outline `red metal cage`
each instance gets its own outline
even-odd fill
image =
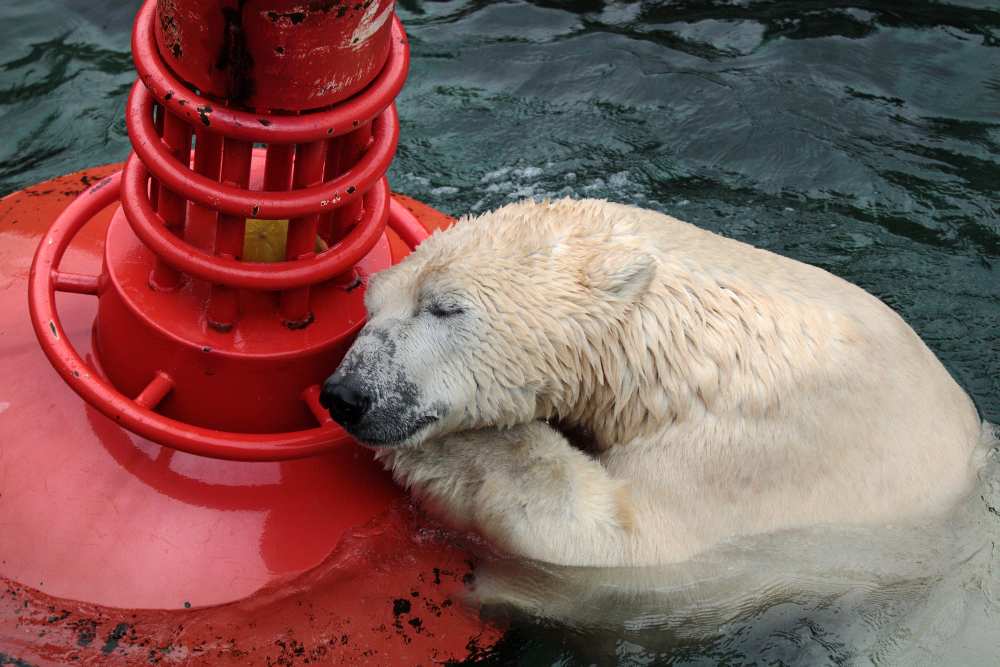
[[[365,319],[359,286],[366,276],[398,260],[385,236],[387,226],[412,248],[428,234],[418,221],[392,198],[385,175],[396,149],[399,127],[394,102],[409,69],[406,36],[389,3],[364,14],[385,25],[367,26],[363,34],[387,44],[377,68],[364,58],[381,58],[380,49],[356,50],[372,77],[352,96],[322,109],[302,110],[303,99],[290,99],[283,109],[241,108],[229,97],[203,94],[174,74],[163,54],[162,41],[173,38],[173,56],[198,16],[181,16],[174,3],[147,2],[136,16],[132,48],[139,77],[129,96],[126,118],[133,149],[123,171],[95,184],[62,213],[41,242],[31,268],[29,302],[32,323],[44,352],[65,381],[88,402],[126,428],[158,443],[199,455],[238,460],[276,460],[309,456],[350,440],[318,404],[318,385],[337,363]],[[82,275],[60,271],[60,262],[76,233],[100,210],[120,199],[121,207],[109,227],[101,275]],[[89,362],[73,347],[62,330],[56,305],[56,291],[97,295],[99,305]],[[288,222],[283,262],[245,261],[247,220]],[[269,37],[277,45],[290,34],[279,16]],[[289,96],[281,77],[252,83],[256,91],[277,85]]]

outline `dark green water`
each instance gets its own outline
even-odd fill
[[[712,2],[513,2],[400,0],[413,51],[412,75],[399,101],[403,137],[391,177],[394,188],[454,214],[485,210],[520,197],[554,195],[598,196],[649,206],[730,236],[821,266],[877,294],[907,319],[976,399],[985,418],[1000,423],[1000,1]],[[125,158],[128,148],[121,108],[133,76],[127,44],[135,3],[110,1],[3,0],[0,14],[0,194],[84,166]],[[834,631],[805,606],[780,623],[773,616],[723,632],[723,639],[683,649],[648,651],[636,637],[611,639],[604,657],[628,664],[681,663],[863,664],[887,659]],[[562,631],[525,625],[506,648],[524,664],[577,664],[581,654]],[[983,617],[1000,618],[996,556],[983,566]],[[988,664],[1000,645],[1000,628],[961,645],[972,652],[966,664]],[[975,530],[998,537],[997,516],[986,512]],[[893,627],[899,642],[914,641],[916,629],[899,635],[899,619]]]

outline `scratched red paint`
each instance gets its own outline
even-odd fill
[[[358,92],[382,66],[388,53],[390,20],[395,0],[269,0],[265,2],[247,2],[243,0],[217,0],[213,2],[189,2],[168,0],[159,2],[156,38],[172,70],[199,89],[217,97],[234,99],[247,106],[265,109],[313,109],[339,102]],[[220,45],[215,36],[220,34],[225,36]]]
[[[113,609],[52,598],[11,581],[0,579],[0,665],[4,654],[34,664],[66,664],[122,665],[135,664],[233,665],[358,664],[415,666],[475,657],[497,641],[499,630],[476,620],[475,611],[464,608],[463,595],[470,575],[466,554],[441,542],[442,535],[431,529],[420,529],[408,507],[382,517],[369,527],[352,532],[326,562],[302,576],[277,584],[244,600],[227,605],[184,611],[161,611]]]

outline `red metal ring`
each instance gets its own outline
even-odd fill
[[[342,135],[373,119],[394,100],[402,88],[408,71],[409,57],[408,41],[398,16],[393,16],[389,55],[380,73],[368,87],[353,97],[328,110],[292,116],[266,115],[215,107],[217,103],[192,93],[188,86],[175,78],[160,58],[154,32],[156,2],[146,2],[137,14],[132,40],[132,50],[136,70],[158,101],[172,113],[185,118],[196,128],[202,123],[202,111],[210,120],[212,131],[234,139],[267,143],[302,143]]]
[[[127,127],[134,151],[162,186],[191,201],[226,214],[267,219],[288,219],[331,210],[350,202],[370,188],[387,170],[395,154],[399,133],[398,116],[394,104],[390,104],[373,123],[373,143],[362,158],[346,173],[330,181],[309,188],[270,192],[246,190],[221,183],[197,173],[177,161],[157,134],[152,115],[153,98],[141,82],[136,81],[129,97],[126,113]]]
[[[43,351],[53,366],[75,392],[102,413],[130,431],[162,445],[200,456],[243,461],[275,461],[302,458],[323,453],[329,449],[353,441],[337,424],[299,431],[279,433],[236,433],[203,428],[168,418],[144,407],[122,394],[89,366],[79,355],[69,341],[59,319],[55,301],[56,278],[60,261],[73,238],[92,217],[118,199],[121,188],[121,171],[96,184],[79,196],[59,215],[40,242],[31,267],[29,279],[29,311],[33,328]],[[411,239],[414,232],[412,216],[400,215],[401,236]],[[390,215],[389,226],[396,229],[396,219]],[[390,206],[391,213],[398,213],[402,207]]]
[[[406,245],[413,249],[428,237],[428,231],[412,213],[390,196],[390,214],[391,227]]]
[[[306,286],[328,280],[343,273],[360,260],[370,251],[384,231],[389,215],[389,186],[384,176],[365,196],[365,215],[346,237],[331,249],[320,255],[307,259],[269,263],[250,263],[209,254],[187,243],[178,236],[168,233],[148,199],[147,192],[148,172],[134,152],[126,163],[122,180],[122,206],[131,228],[143,243],[153,252],[174,268],[210,282],[235,287],[263,290],[278,290]]]

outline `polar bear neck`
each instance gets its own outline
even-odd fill
[[[670,383],[661,383],[657,362],[663,367],[669,355],[657,338],[647,338],[644,334],[649,324],[644,313],[651,312],[639,305],[609,325],[596,317],[573,320],[564,326],[578,329],[571,338],[585,343],[582,347],[567,341],[556,342],[559,361],[553,365],[552,376],[556,380],[541,396],[539,406],[540,416],[558,421],[563,429],[585,434],[595,449],[602,450],[612,445],[654,433],[659,425],[676,420],[676,406],[679,402],[670,390]]]
[[[552,371],[556,380],[539,403],[540,416],[591,434],[598,449],[659,434],[665,425],[738,411],[741,416],[765,417],[779,409],[796,377],[807,373],[826,346],[821,337],[810,334],[834,326],[824,313],[797,307],[791,300],[759,294],[751,286],[736,280],[724,280],[665,262],[643,299],[610,323],[598,316],[585,316],[561,327],[564,334],[556,345],[562,349]]]

